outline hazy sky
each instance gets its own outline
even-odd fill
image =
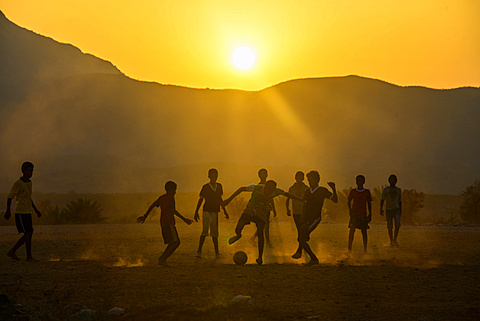
[[[175,0],[171,1],[149,0],[114,0],[110,1],[92,0],[0,0],[0,9],[14,23],[61,42],[70,43],[86,52],[110,61],[128,76],[136,79],[194,87],[259,89],[294,78],[340,76],[353,74],[380,79],[400,85],[418,85],[436,88],[448,88],[464,86],[480,86],[480,0],[311,0],[307,1],[273,0],[234,1],[222,0]],[[231,52],[239,45],[251,46],[258,60],[253,68],[246,71],[236,70],[231,61]]]

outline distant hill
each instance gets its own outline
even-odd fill
[[[364,173],[369,187],[384,184],[390,172],[398,173],[401,187],[414,188],[431,193],[458,193],[480,175],[480,150],[477,145],[480,138],[480,88],[464,88],[437,90],[420,87],[401,87],[381,81],[356,76],[292,80],[258,91],[196,89],[137,81],[124,75],[110,63],[87,54],[70,45],[62,44],[19,27],[0,14],[0,148],[0,190],[6,190],[18,175],[18,163],[25,158],[36,162],[36,189],[52,192],[130,192],[161,191],[165,179],[175,179],[184,190],[196,191],[206,179],[206,172],[212,165],[221,168],[220,179],[229,190],[256,181],[256,170],[261,167],[269,167],[271,175],[285,188],[292,183],[295,170],[320,169],[324,180],[335,180],[340,188],[354,185],[354,175]]]

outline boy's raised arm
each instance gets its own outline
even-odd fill
[[[137,223],[143,224],[151,211],[154,209],[152,208],[158,207],[157,202],[159,201],[157,200],[149,207],[144,215],[137,218]]]
[[[226,206],[237,196],[241,193],[245,191],[247,191],[247,187],[241,187],[236,191],[228,198],[225,201],[224,200],[222,205],[225,207]]]
[[[332,190],[333,195],[332,196],[331,200],[335,203],[339,202],[338,201],[338,198],[336,190],[336,186],[334,182],[327,182],[327,183],[330,187]]]

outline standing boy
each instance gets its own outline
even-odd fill
[[[176,183],[172,181],[168,181],[165,185],[166,194],[161,195],[148,209],[144,215],[137,218],[137,223],[143,224],[151,211],[156,207],[160,207],[161,211],[160,221],[162,230],[162,235],[164,239],[164,243],[167,244],[167,247],[158,260],[158,265],[168,266],[166,261],[174,252],[180,244],[180,242],[175,225],[175,215],[183,220],[186,224],[190,225],[193,221],[184,217],[176,210],[174,197],[176,193],[177,187]]]
[[[34,210],[38,217],[41,217],[41,214],[35,206],[31,197],[32,195],[32,181],[30,180],[33,174],[34,166],[32,162],[24,162],[21,167],[22,175],[14,184],[7,197],[7,208],[4,217],[7,221],[11,215],[11,207],[12,199],[16,197],[15,218],[16,226],[19,234],[22,233],[24,234],[8,252],[7,255],[14,260],[20,260],[16,254],[16,250],[24,244],[25,244],[27,256],[25,260],[34,262],[38,261],[31,255],[31,242],[33,233],[32,212]]]
[[[323,204],[325,199],[330,199],[335,203],[339,202],[336,191],[335,183],[331,182],[327,183],[332,190],[332,192],[328,191],[325,187],[319,187],[320,177],[318,171],[311,171],[307,174],[307,178],[310,187],[304,194],[304,199],[305,203],[302,210],[301,224],[299,234],[299,248],[304,249],[309,255],[311,260],[306,265],[315,265],[319,264],[319,260],[314,253],[308,243],[311,234],[321,221],[321,215]],[[291,257],[298,260],[301,256],[302,252],[297,250],[297,252]]]
[[[252,192],[251,197],[239,220],[235,229],[236,235],[229,239],[229,244],[232,244],[242,237],[241,233],[244,227],[252,222],[256,223],[258,239],[258,257],[256,261],[259,266],[263,263],[264,237],[264,231],[266,219],[268,214],[271,209],[270,205],[274,197],[282,195],[296,199],[301,200],[295,196],[275,187],[277,186],[276,181],[270,180],[263,185],[250,185],[245,187],[241,187],[227,199],[223,202],[224,206],[228,205],[236,196],[245,191]]]
[[[388,186],[383,190],[381,199],[380,208],[380,215],[384,215],[383,205],[386,201],[386,211],[387,227],[390,240],[390,246],[394,246],[398,247],[397,237],[398,237],[400,226],[401,226],[400,221],[402,209],[401,196],[401,189],[398,187],[396,187],[397,179],[396,175],[391,174],[388,179],[390,186]],[[393,234],[393,220],[395,223],[395,230]]]
[[[195,212],[194,219],[197,223],[200,217],[198,212],[203,201],[205,200],[205,203],[203,207],[203,229],[200,238],[196,257],[201,258],[202,249],[206,236],[209,236],[209,229],[214,245],[216,258],[220,257],[218,246],[218,215],[221,206],[227,220],[229,216],[225,208],[222,204],[223,202],[222,198],[223,192],[222,184],[216,182],[218,177],[218,171],[213,168],[209,170],[208,175],[210,182],[204,185],[203,186],[200,192],[199,198]]]
[[[369,190],[364,188],[365,178],[363,175],[357,175],[356,180],[357,188],[351,190],[348,199],[348,205],[350,216],[349,228],[348,251],[351,252],[355,231],[356,229],[360,229],[363,237],[364,252],[367,253],[367,229],[370,229],[368,224],[371,220],[372,216],[372,208],[371,204],[372,200],[371,194]],[[368,209],[368,216],[367,213],[367,207]]]
[[[294,221],[297,231],[297,242],[300,232],[301,220],[301,216],[303,208],[304,203],[296,200],[292,200],[292,212],[289,207],[290,199],[291,198],[287,198],[286,203],[287,212],[287,216],[291,216],[293,211],[293,217]],[[309,188],[304,182],[304,174],[302,171],[298,171],[295,175],[295,182],[289,189],[289,193],[294,195],[300,198],[303,198],[305,193]],[[299,243],[297,251],[294,255],[301,257],[302,253],[302,249]]]

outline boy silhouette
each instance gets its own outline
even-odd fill
[[[209,230],[213,241],[216,258],[220,257],[218,245],[218,215],[221,206],[227,220],[229,216],[224,206],[222,205],[223,201],[222,197],[223,193],[223,188],[221,184],[217,183],[218,173],[216,169],[213,168],[208,171],[208,175],[210,182],[204,185],[201,190],[199,195],[200,197],[197,204],[194,216],[194,219],[197,223],[200,217],[198,212],[203,201],[205,200],[205,203],[203,207],[203,226],[202,233],[200,237],[196,258],[201,258],[202,249],[206,236],[209,236]]]
[[[268,214],[271,209],[270,205],[274,197],[282,195],[296,199],[300,201],[302,200],[278,188],[276,182],[272,180],[268,180],[264,185],[250,185],[245,187],[241,187],[222,203],[226,206],[238,195],[243,192],[252,192],[251,197],[239,220],[235,229],[236,235],[229,239],[229,244],[232,244],[237,241],[242,237],[241,233],[244,227],[252,222],[256,223],[258,239],[258,257],[256,261],[259,266],[263,263],[264,237],[264,231],[266,219]]]
[[[401,228],[400,220],[402,211],[401,192],[400,188],[396,187],[397,179],[396,175],[391,174],[388,179],[390,186],[387,186],[382,192],[380,207],[380,215],[384,215],[383,205],[386,201],[386,211],[387,227],[390,240],[390,246],[394,246],[398,247],[397,237],[398,237],[400,226]],[[395,223],[395,230],[393,233],[393,220]]]
[[[325,187],[319,187],[320,176],[317,171],[312,170],[307,174],[307,178],[310,188],[305,191],[304,198],[305,203],[302,210],[301,224],[299,234],[299,248],[303,249],[310,256],[310,260],[306,265],[315,265],[319,264],[319,260],[314,253],[308,243],[312,231],[317,227],[321,220],[322,207],[325,199],[330,199],[335,203],[339,202],[336,191],[335,183],[331,182],[326,182],[332,190],[332,192],[328,191]],[[301,256],[302,252],[297,250],[297,252],[291,257],[298,260]]]
[[[24,162],[21,167],[22,177],[14,183],[7,197],[7,208],[4,217],[7,221],[11,215],[11,205],[13,198],[16,198],[15,217],[16,226],[19,234],[23,233],[23,235],[9,251],[6,255],[14,260],[20,260],[16,253],[18,248],[25,244],[26,252],[27,256],[26,261],[36,262],[37,260],[32,256],[31,249],[31,242],[33,233],[32,212],[34,211],[40,219],[41,213],[36,207],[31,197],[32,195],[32,183],[31,178],[33,174],[34,166],[32,162]]]
[[[349,228],[348,251],[351,252],[354,238],[355,230],[360,228],[362,235],[364,248],[364,252],[367,253],[367,244],[368,240],[367,235],[368,224],[371,220],[372,216],[372,208],[371,204],[372,200],[371,194],[369,190],[364,188],[365,178],[363,175],[357,175],[356,180],[357,188],[350,191],[347,204],[349,209],[350,217]],[[368,216],[367,213],[367,207],[368,209]]]
[[[144,215],[137,218],[137,223],[143,224],[151,211],[156,207],[160,207],[161,211],[160,220],[163,239],[164,237],[164,243],[168,245],[160,257],[157,264],[164,266],[168,266],[166,260],[173,254],[180,244],[180,240],[175,225],[175,220],[174,216],[181,218],[186,224],[190,225],[193,221],[182,216],[175,208],[175,196],[177,188],[177,184],[172,181],[168,181],[165,185],[166,194],[161,195],[148,209]]]
[[[286,202],[287,216],[291,216],[293,211],[293,217],[294,221],[297,231],[297,242],[299,237],[301,222],[301,216],[303,208],[304,203],[296,200],[292,200],[292,212],[289,207],[290,199],[291,198],[287,198]],[[304,174],[302,171],[298,171],[295,175],[295,182],[289,189],[289,193],[290,193],[300,198],[303,198],[305,193],[309,188],[304,182]],[[299,245],[295,256],[300,256],[301,258],[302,250],[300,244]]]

